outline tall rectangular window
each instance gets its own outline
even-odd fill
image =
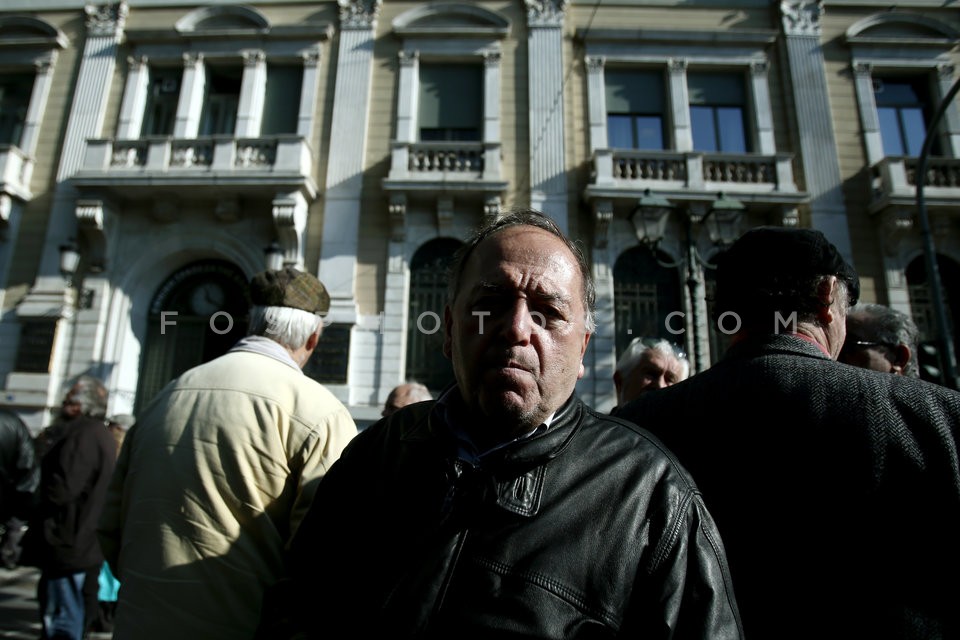
[[[747,101],[744,78],[741,74],[731,73],[714,73],[698,72],[687,75],[693,143],[694,150],[712,152],[743,153],[751,151],[746,124]]]
[[[420,93],[418,121],[421,141],[481,141],[483,128],[483,67],[479,64],[421,64],[419,71]]]
[[[142,135],[151,136],[169,136],[173,134],[181,82],[182,70],[174,68],[149,68],[148,92],[143,122]]]
[[[611,148],[657,150],[666,149],[665,118],[664,76],[663,72],[609,69],[604,74],[606,96],[608,144]]]
[[[915,77],[881,77],[874,77],[873,84],[884,154],[888,156],[919,156],[926,133],[926,127],[931,103],[929,85],[925,78]]]
[[[206,83],[204,101],[200,124],[199,135],[234,134],[239,104],[242,75],[242,70],[241,66],[231,67],[209,66],[206,71]]]
[[[261,126],[261,135],[293,133],[297,131],[303,72],[303,66],[290,64],[268,64],[267,71],[264,112]]]
[[[23,131],[31,96],[35,75],[28,72],[20,73],[6,73],[0,74],[0,144],[19,145]]]

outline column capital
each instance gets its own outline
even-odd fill
[[[116,4],[99,6],[91,4],[86,5],[84,9],[86,16],[86,26],[91,36],[118,37],[124,28],[129,9],[125,1]]]
[[[340,11],[340,17],[341,27],[345,29],[372,29],[377,18],[382,4],[382,0],[338,0]]]
[[[824,0],[782,0],[780,4],[784,33],[789,36],[804,35],[821,35],[820,17],[824,14]]]
[[[567,0],[525,0],[527,11],[527,20],[529,26],[537,26],[558,27],[562,26],[564,18],[564,12],[567,4]]]

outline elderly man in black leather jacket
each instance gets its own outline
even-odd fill
[[[691,477],[652,436],[631,424],[594,412],[573,395],[592,327],[593,286],[581,253],[548,218],[535,212],[516,212],[487,227],[465,245],[455,262],[445,323],[445,352],[454,362],[456,382],[435,401],[405,407],[359,434],[322,482],[312,506],[292,542],[289,561],[294,579],[269,592],[260,637],[318,637],[463,638],[694,638],[715,640],[741,637],[739,619],[720,537]]]
[[[629,403],[615,412],[658,434],[696,478],[724,536],[746,633],[753,639],[846,640],[851,638],[935,640],[960,637],[960,473],[957,438],[960,427],[960,394],[938,385],[834,362],[844,343],[846,311],[859,297],[859,277],[821,232],[809,229],[759,228],[746,232],[717,262],[714,314],[727,316],[725,327],[741,326],[732,346],[717,364],[687,380]]]

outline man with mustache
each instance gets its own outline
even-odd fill
[[[452,263],[446,312],[444,352],[452,361],[456,381],[435,401],[406,406],[360,433],[325,478],[291,546],[288,562],[293,578],[269,591],[259,637],[337,637],[337,628],[351,637],[429,638],[740,638],[740,624],[720,537],[692,479],[644,430],[586,407],[574,394],[593,327],[594,291],[589,269],[580,251],[549,219],[535,211],[508,214],[469,239]]]

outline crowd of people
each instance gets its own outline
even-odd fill
[[[111,629],[116,640],[181,637],[207,639],[357,637],[450,638],[799,638],[960,639],[960,457],[957,446],[960,392],[918,379],[918,330],[907,315],[859,299],[858,274],[820,231],[760,226],[747,232],[717,258],[714,315],[736,314],[740,327],[720,361],[693,376],[682,348],[662,337],[637,337],[624,349],[610,382],[617,404],[610,413],[588,406],[574,392],[595,326],[592,272],[579,246],[542,213],[521,209],[501,216],[477,231],[456,254],[449,274],[443,350],[453,364],[454,380],[436,395],[416,380],[402,382],[385,398],[381,419],[360,432],[341,401],[302,371],[319,342],[331,298],[316,277],[293,268],[265,271],[250,279],[250,333],[223,355],[172,380],[137,416],[106,417],[107,393],[100,380],[83,375],[66,391],[58,419],[34,439],[14,414],[1,412],[3,565],[30,564],[42,569],[38,592],[44,638],[80,638],[90,629]]]

